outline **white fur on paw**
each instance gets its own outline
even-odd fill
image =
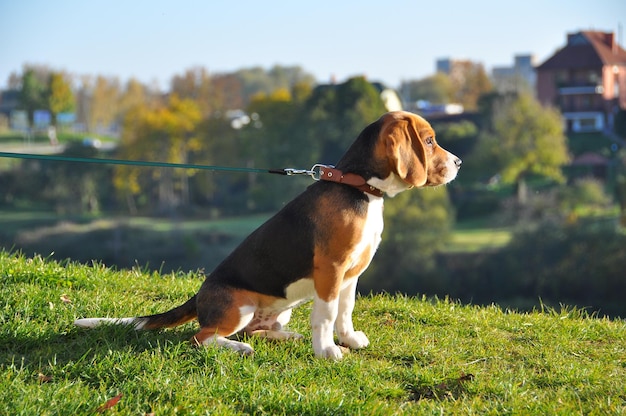
[[[324,358],[334,360],[338,360],[342,359],[343,355],[342,351],[340,347],[336,345],[333,345],[323,348],[318,353],[316,350],[315,355],[319,358]]]
[[[228,341],[228,342],[223,343],[222,346],[233,350],[243,355],[253,355],[254,351],[254,350],[251,345],[247,344],[247,343],[229,340]]]
[[[206,345],[204,346],[214,345],[232,350],[240,353],[243,355],[251,355],[255,352],[252,346],[246,343],[232,340],[222,336],[215,335],[210,337],[209,337],[200,343],[194,338],[196,345]]]
[[[341,345],[343,345],[353,349],[358,349],[366,347],[369,345],[369,341],[366,335],[361,331],[355,331],[344,335],[340,335],[339,340]]]

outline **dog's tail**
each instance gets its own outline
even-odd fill
[[[149,316],[120,318],[83,318],[77,320],[73,323],[77,326],[85,328],[94,328],[102,324],[123,325],[133,326],[136,330],[145,329],[157,329],[174,327],[185,323],[197,317],[196,302],[196,294],[185,303],[166,312]]]

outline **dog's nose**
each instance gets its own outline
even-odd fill
[[[456,158],[454,161],[455,165],[456,165],[457,169],[460,169],[461,163],[462,165],[462,160],[460,158]]]

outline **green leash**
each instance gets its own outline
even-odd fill
[[[159,162],[101,158],[88,158],[53,155],[42,155],[22,153],[0,152],[0,157],[18,159],[57,161],[80,163],[123,165],[151,167],[178,168],[218,171],[277,174],[290,176],[295,175],[306,175],[310,176],[314,179],[319,179],[319,168],[324,165],[315,165],[309,170],[288,168],[280,169],[271,169],[249,168],[234,167],[180,163]]]

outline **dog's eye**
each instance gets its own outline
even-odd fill
[[[425,141],[428,146],[433,146],[434,142],[434,139],[431,137],[427,137]]]

